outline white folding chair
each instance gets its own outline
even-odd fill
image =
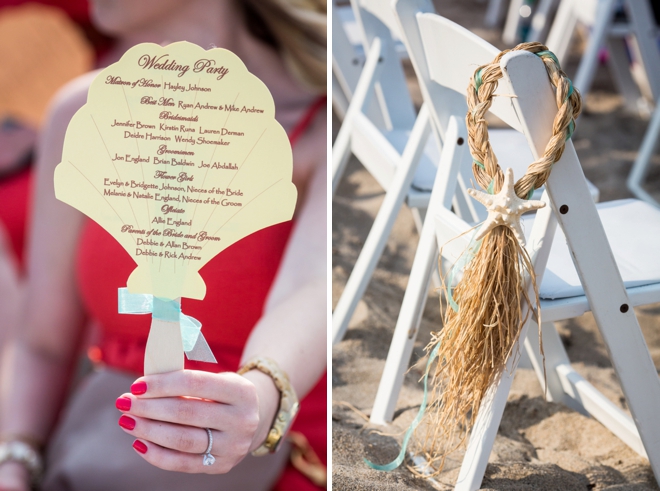
[[[438,206],[448,207],[453,205],[461,218],[471,221],[479,221],[486,217],[485,210],[464,193],[472,179],[464,120],[467,109],[464,95],[433,80],[444,76],[444,61],[448,56],[446,45],[427,44],[425,50],[416,23],[404,21],[413,18],[416,12],[423,7],[433,10],[429,3],[397,2],[397,8],[400,12],[401,32],[415,70],[425,105],[429,110],[437,138],[444,142],[433,190],[437,197],[431,201],[427,216],[433,216]],[[437,255],[437,251],[432,220],[427,220],[422,227],[415,264],[412,269],[397,321],[391,350],[402,350],[388,358],[371,416],[372,421],[382,423],[391,420],[397,398],[414,344],[405,340],[414,339],[416,327],[419,323]],[[513,129],[492,129],[490,141],[500,161],[513,168],[516,176],[521,176],[532,159],[517,116],[511,109],[510,94],[499,89],[492,105],[500,109],[494,112]],[[472,60],[469,66],[474,70],[478,65],[490,62],[494,55],[489,48],[466,53],[466,58]],[[457,192],[440,192],[448,183],[455,181]],[[598,189],[588,181],[589,189],[594,201],[598,201]],[[462,82],[466,88],[470,76],[464,74]],[[543,189],[535,191],[534,199],[540,199]],[[452,49],[464,48],[452,45]]]
[[[353,2],[354,15],[363,37],[366,60],[333,148],[333,195],[349,157],[352,153],[386,191],[384,200],[333,313],[333,341],[341,340],[356,307],[366,288],[384,248],[399,210],[405,199],[411,208],[426,209],[437,163],[439,142],[429,138],[430,130],[428,111],[423,106],[417,116],[406,83],[392,30],[397,28],[391,10],[377,0],[361,0]]]
[[[534,216],[528,246],[544,296],[548,286],[559,285],[572,296],[562,296],[561,288],[551,294],[559,298],[542,300],[549,396],[553,400],[561,401],[598,419],[640,454],[648,456],[657,479],[660,473],[660,427],[656,423],[657,408],[660,404],[660,382],[631,306],[660,300],[660,262],[653,248],[653,240],[660,236],[660,212],[641,202],[633,200],[594,205],[570,139],[561,160],[557,162],[547,183],[548,206]],[[432,8],[425,0],[398,0],[394,4],[413,58],[412,37],[426,47],[426,61],[434,82],[462,93],[476,66],[492,61],[498,50],[468,31],[430,12]],[[425,222],[403,305],[411,297],[408,307],[421,310],[426,299],[427,275],[437,256],[436,240],[443,245],[443,256],[451,261],[466,248],[469,239],[445,242],[472,227],[449,209],[447,196],[454,192],[460,165],[470,165],[469,151],[464,147],[456,147],[451,155],[443,151],[427,214],[438,223]],[[542,62],[529,52],[513,52],[502,58],[503,75],[499,91],[516,97],[492,106],[492,112],[505,121],[516,117],[535,158],[542,153],[551,135],[556,103]],[[588,310],[592,311],[606,344],[633,417],[629,417],[574,371],[551,322],[580,315]],[[480,410],[471,435],[456,487],[460,490],[476,490],[480,486],[516,368],[512,357],[498,385],[490,390]],[[418,328],[419,317],[407,327],[398,321],[371,418],[372,422],[381,423],[390,420]],[[541,356],[533,348],[533,329],[529,329],[531,339],[525,343],[542,380]],[[461,119],[452,115],[449,125],[460,139],[466,133]],[[553,240],[557,221],[566,240]],[[527,324],[521,332],[521,341],[527,339]],[[623,282],[615,261],[615,256],[622,267]],[[614,250],[609,248],[607,232],[613,241]]]
[[[660,104],[655,109],[653,113],[637,156],[627,180],[628,189],[637,197],[657,207],[660,207],[660,203],[649,193],[641,186],[648,172],[648,168],[655,148],[656,148],[658,140],[660,136]]]
[[[620,2],[616,0],[562,0],[560,4],[546,43],[550,50],[556,54],[560,62],[564,61],[576,26],[579,22],[590,29],[589,38],[573,83],[584,95],[588,92],[596,72],[600,50],[604,47],[608,48],[608,62],[613,78],[629,110],[647,112],[647,104],[631,74],[629,52],[632,52],[633,60],[641,64],[654,100],[658,102],[660,95],[660,53],[657,44],[658,29],[655,23],[653,13],[647,0],[622,0],[627,19],[625,22],[614,22],[615,11]]]

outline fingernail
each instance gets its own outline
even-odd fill
[[[129,411],[131,407],[131,401],[129,398],[123,397],[119,397],[116,401],[116,408],[122,411]]]
[[[133,448],[137,451],[142,454],[146,453],[148,449],[146,445],[140,441],[139,440],[135,440],[133,444]]]
[[[134,419],[128,416],[124,415],[122,415],[119,420],[118,423],[121,427],[128,430],[132,430],[135,428],[136,422]]]
[[[147,385],[144,381],[140,381],[133,384],[132,385],[130,389],[131,393],[135,395],[141,395],[147,392]]]

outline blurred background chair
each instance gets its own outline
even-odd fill
[[[640,87],[656,102],[660,96],[660,53],[657,42],[659,32],[650,3],[646,0],[562,0],[545,44],[555,53],[561,63],[565,60],[577,25],[581,24],[589,30],[588,39],[573,83],[585,96],[591,87],[601,54],[606,47],[608,63],[613,79],[624,99],[626,106],[629,110],[648,114],[649,106],[642,94]]]

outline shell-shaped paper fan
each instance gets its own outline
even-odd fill
[[[102,226],[124,247],[138,265],[127,282],[131,293],[148,293],[164,298],[184,297],[203,299],[206,285],[197,271],[213,257],[248,234],[292,218],[297,194],[292,181],[292,157],[288,136],[276,120],[273,99],[265,85],[249,72],[238,57],[224,49],[205,50],[185,41],[166,46],[142,44],[128,50],[120,61],[103,70],[92,83],[87,102],[74,116],[67,130],[62,159],[55,172],[56,197],[80,210]]]

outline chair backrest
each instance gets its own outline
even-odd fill
[[[427,0],[397,0],[393,4],[401,30],[401,34],[408,51],[419,82],[421,93],[429,109],[435,130],[440,141],[444,141],[450,118],[454,117],[463,120],[467,111],[465,95],[469,81],[478,66],[489,63],[500,52],[496,48],[465,29],[435,14],[432,4]],[[466,195],[465,191],[472,179],[471,169],[468,163],[469,155],[466,144],[464,152],[468,153],[466,164],[458,171],[457,178],[460,191],[454,195],[454,206],[462,217],[471,217],[475,222],[485,218],[485,209]],[[491,111],[514,129],[521,131],[519,121],[512,106],[510,97],[495,97]],[[507,94],[500,87],[495,94]]]
[[[333,5],[332,12],[332,64],[333,86],[333,103],[339,114],[343,119],[358,82],[361,70],[361,67],[364,62],[364,53],[358,53],[350,39],[343,21],[339,14],[340,9],[335,5]]]
[[[425,97],[432,101],[431,110],[435,112],[434,119],[440,128],[444,123],[444,118],[466,114],[467,106],[463,95],[474,72],[479,66],[490,63],[500,51],[476,35],[458,25],[433,13],[429,2],[425,0],[395,0],[394,4],[413,63],[420,79],[420,84],[426,87]],[[554,93],[541,60],[531,53],[519,51],[509,53],[502,58],[503,74],[496,93],[504,96],[495,98],[490,111],[512,127],[525,135],[534,159],[543,154],[544,149],[552,134],[552,125],[557,109],[554,99]],[[574,160],[571,164],[579,169],[579,162],[569,139],[562,160]],[[446,93],[438,88],[451,89],[460,98],[461,106],[456,98],[451,98],[449,109],[445,101]],[[511,83],[514,75],[505,71],[513,69],[516,76],[515,83]],[[535,232],[540,238],[545,234],[545,230]]]
[[[399,1],[394,4],[409,44],[408,48],[421,85],[427,93],[432,106],[432,112],[441,132],[445,131],[448,118],[452,114],[464,115],[467,111],[465,94],[469,81],[478,67],[491,62],[499,50],[468,30],[436,14],[427,0]],[[514,129],[521,131],[521,127],[510,97],[506,97],[506,90],[500,86],[495,94],[500,95],[504,93],[505,97],[495,97],[490,111]],[[422,8],[415,9],[416,5]]]
[[[396,41],[393,35],[397,28],[393,13],[388,13],[380,6],[387,3],[382,0],[351,0],[354,13],[362,38],[365,53],[367,53],[375,38],[379,38],[382,48],[382,74],[376,86],[376,96],[383,111],[386,130],[397,129],[411,129],[416,119],[416,114],[407,84],[400,57],[396,49]]]

